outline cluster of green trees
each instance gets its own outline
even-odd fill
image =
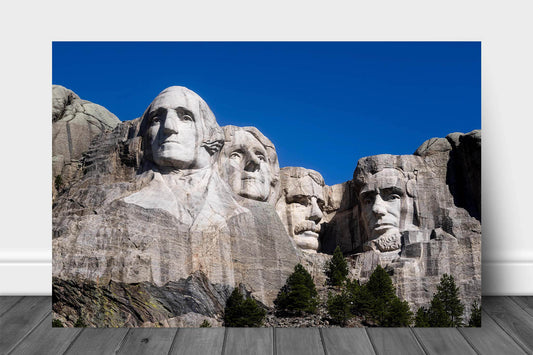
[[[311,276],[301,264],[296,265],[293,273],[288,278],[285,284],[279,292],[274,302],[276,309],[277,316],[301,316],[307,313],[315,313],[318,305],[318,293],[315,286],[314,281]]]
[[[471,309],[471,317],[467,325],[463,321],[464,306],[459,298],[459,289],[456,285],[452,275],[445,274],[440,278],[440,283],[437,287],[437,292],[433,295],[429,308],[421,307],[417,310],[415,321],[415,327],[461,327],[466,325],[472,327],[481,327],[481,307],[475,300]]]
[[[397,297],[390,277],[382,267],[378,265],[371,275],[366,284],[360,284],[358,280],[349,280],[347,264],[339,247],[337,247],[331,260],[326,267],[326,274],[330,285],[339,287],[339,293],[334,295],[329,292],[327,303],[328,313],[334,323],[345,325],[350,318],[357,316],[361,317],[368,323],[380,326],[390,326],[394,327],[407,326],[411,323],[413,315],[407,302]]]
[[[245,298],[237,286],[228,299],[226,305],[224,313],[224,323],[226,327],[260,327],[263,323],[266,313],[266,311],[251,297]]]
[[[318,294],[313,280],[311,276],[300,263],[294,267],[294,271],[288,278],[285,284],[280,290],[274,302],[277,316],[301,316],[311,313],[315,313],[318,303]],[[224,324],[228,327],[257,327],[263,324],[266,312],[252,297],[244,298],[238,288],[235,288],[227,302],[224,317]]]
[[[341,293],[334,295],[329,295],[327,303],[328,312],[333,321],[339,324],[344,325],[348,319],[354,316],[361,316],[368,322],[380,326],[396,327],[413,325],[417,327],[457,327],[464,326],[463,319],[464,306],[461,302],[459,296],[459,290],[452,275],[445,274],[441,277],[440,282],[428,308],[420,307],[414,317],[407,302],[397,297],[390,277],[384,269],[378,265],[366,284],[362,285],[356,280],[347,279],[348,271],[347,264],[339,247],[337,247],[331,260],[327,266],[326,274],[328,278],[328,283],[334,286],[340,286]],[[475,301],[471,310],[471,317],[467,326],[476,327],[481,327],[481,306]]]
[[[397,296],[391,278],[384,268],[378,265],[365,284],[360,284],[358,280],[348,280],[348,265],[339,247],[337,247],[331,260],[327,263],[325,272],[328,284],[338,289],[335,294],[329,293],[326,305],[329,316],[334,323],[344,325],[353,317],[361,317],[366,323],[378,326],[395,327],[410,326],[414,323],[415,327],[447,327],[464,326],[463,317],[464,307],[459,298],[459,289],[455,284],[453,276],[444,273],[428,308],[420,307],[415,316],[411,310],[408,303]],[[302,265],[298,263],[274,301],[277,316],[293,316],[298,317],[316,312],[319,302],[318,293],[312,278]],[[224,319],[226,327],[254,327],[263,325],[266,312],[252,297],[245,298],[236,287],[227,302]],[[468,323],[469,326],[481,326],[481,308],[475,301],[472,307],[471,318]]]

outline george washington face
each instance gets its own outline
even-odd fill
[[[146,135],[154,163],[161,167],[166,167],[176,169],[195,169],[205,167],[209,162],[209,154],[200,146],[203,134],[199,120],[203,119],[202,114],[198,110],[198,98],[183,91],[171,88],[164,91],[154,99],[147,114],[148,124]]]

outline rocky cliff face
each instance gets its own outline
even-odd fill
[[[378,263],[387,268],[392,275],[400,297],[409,301],[413,308],[428,305],[443,273],[453,274],[460,291],[461,298],[467,307],[481,296],[481,186],[480,181],[481,131],[474,131],[467,134],[453,133],[444,138],[433,138],[423,143],[412,156],[377,155],[360,159],[351,181],[327,188],[327,217],[321,234],[323,252],[329,253],[339,244],[351,262],[350,275],[364,282]]]
[[[84,154],[89,148],[91,142],[94,138],[99,136],[104,132],[109,131],[116,127],[120,121],[116,116],[101,106],[79,98],[74,92],[59,85],[53,85],[52,90],[52,162],[53,177],[54,183],[52,189],[54,198],[58,191],[68,186],[74,180],[81,176],[81,160]]]
[[[460,289],[461,298],[467,307],[481,295],[481,132],[474,131],[467,134],[453,133],[444,138],[433,138],[423,143],[413,155],[378,155],[359,159],[352,180],[328,187],[318,172],[298,167],[279,168],[274,145],[254,127],[219,127],[209,107],[199,96],[186,88],[172,87],[162,92],[138,119],[122,122],[103,108],[80,99],[68,89],[55,86],[53,107],[54,173],[63,176],[63,185],[56,193],[53,208],[53,292],[55,316],[70,326],[83,314],[87,324],[94,326],[197,326],[206,318],[213,325],[221,325],[225,302],[234,287],[238,287],[269,307],[296,264],[300,262],[309,270],[318,285],[325,282],[324,267],[335,247],[339,244],[350,262],[350,277],[366,281],[377,264],[384,266],[392,275],[399,296],[409,301],[413,309],[428,304],[443,273],[453,274]],[[174,133],[177,126],[182,134]]]
[[[244,198],[232,192],[210,165],[196,169],[164,169],[163,163],[157,164],[148,159],[142,131],[147,119],[146,115],[140,119],[121,123],[112,131],[105,131],[91,144],[82,160],[83,176],[75,181],[57,197],[53,209],[53,272],[56,297],[66,307],[55,306],[56,311],[66,319],[69,314],[61,314],[61,309],[76,309],[79,313],[96,314],[98,310],[88,301],[92,298],[105,298],[114,310],[111,318],[87,320],[93,325],[113,324],[137,326],[146,323],[177,324],[185,326],[198,326],[206,316],[219,323],[228,291],[240,285],[263,304],[271,306],[273,300],[298,261],[299,253],[272,206],[267,202]],[[80,293],[87,302],[81,301],[75,305],[58,295],[63,292]],[[150,317],[126,318],[127,309],[143,308]],[[177,295],[169,301],[171,290],[177,292],[189,288],[191,296]],[[132,304],[126,307],[117,293],[129,295]],[[187,94],[190,101],[199,99],[180,88],[175,90]],[[160,311],[161,302],[170,304],[164,313]],[[194,296],[198,307],[189,306],[190,298]],[[155,292],[163,302],[150,301]],[[196,119],[208,114],[207,108],[197,114]]]

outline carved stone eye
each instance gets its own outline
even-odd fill
[[[240,160],[242,156],[241,153],[237,152],[234,152],[230,154],[229,158],[235,160]]]
[[[372,204],[374,199],[369,197],[363,199],[363,203],[366,205],[368,205]]]
[[[193,118],[189,115],[185,114],[181,116],[182,120],[187,121],[193,121]]]
[[[310,201],[309,197],[304,195],[299,195],[295,197],[294,202],[305,206],[309,205]]]
[[[390,194],[384,197],[385,202],[386,201],[390,201],[398,199],[400,199],[400,195],[396,194]]]

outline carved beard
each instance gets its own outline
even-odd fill
[[[363,247],[364,251],[377,250],[384,252],[399,250],[401,247],[401,236],[398,232],[393,234],[386,234],[375,239],[369,241],[365,243]]]

